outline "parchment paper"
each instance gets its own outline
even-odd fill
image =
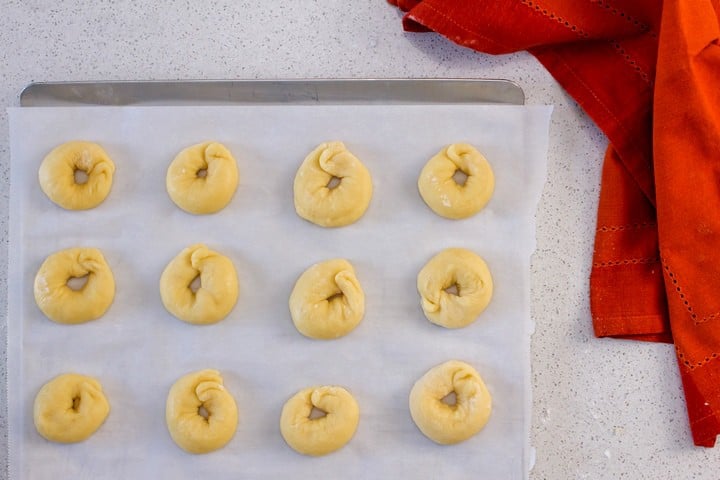
[[[529,457],[529,337],[531,333],[529,263],[535,244],[534,214],[545,177],[549,107],[468,106],[363,106],[94,107],[10,109],[12,171],[9,310],[9,402],[11,479],[20,478],[228,478],[269,479],[287,475],[297,478],[459,478],[518,479],[527,477]],[[470,440],[454,446],[440,446],[425,438],[413,423],[408,410],[408,394],[414,382],[430,368],[449,359],[462,359],[477,367],[495,400],[488,427]],[[339,139],[366,164],[373,177],[374,193],[369,210],[358,223],[339,229],[324,229],[303,221],[293,212],[292,183],[298,165],[318,143]],[[77,326],[58,325],[45,318],[33,302],[33,278],[46,255],[75,245],[100,247],[113,270],[117,286],[114,304],[102,319]],[[200,241],[232,258],[242,287],[238,304],[226,320],[211,326],[193,326],[177,320],[163,309],[157,285],[163,268],[181,249]],[[366,294],[366,316],[358,328],[345,337],[330,341],[309,340],[294,330],[286,304],[295,280],[311,263],[341,256],[352,261]],[[235,437],[224,449],[205,455],[189,455],[173,444],[165,425],[164,409],[168,389],[182,374],[205,368],[218,368],[239,406],[240,420]],[[437,252],[452,245],[470,248],[485,258],[495,279],[494,299],[478,321],[465,329],[449,330],[430,324],[423,316],[415,284],[418,271]],[[340,384],[352,391],[361,408],[360,426],[351,442],[338,452],[317,459],[298,455],[283,442],[278,425],[282,404],[300,388],[320,384]],[[438,217],[422,202],[415,185],[423,164],[446,144],[463,141],[473,143],[490,160],[496,176],[496,190],[488,207],[473,218],[456,222]],[[87,441],[69,446],[47,442],[35,432],[31,405],[40,386],[65,371],[87,374],[100,378],[112,408],[106,423]],[[215,215],[191,216],[175,206],[165,192],[165,171],[176,153],[188,145],[212,139],[225,143],[236,156],[241,178],[237,193],[229,206]],[[44,155],[58,144],[77,138],[102,144],[117,164],[110,197],[94,210],[70,213],[52,204],[38,187],[37,172]]]

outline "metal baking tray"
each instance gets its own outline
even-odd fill
[[[233,105],[237,106],[280,105],[479,105],[487,104],[506,105],[524,105],[524,95],[521,88],[508,80],[426,79],[357,80],[259,80],[237,81],[159,81],[52,83],[32,83],[20,94],[20,106],[25,107],[126,106],[176,106]],[[528,402],[523,411],[523,433],[529,437],[529,356],[529,339],[522,359],[526,368],[523,400]],[[24,255],[11,255],[11,278],[21,278],[18,269],[23,267]],[[522,458],[521,479],[527,476],[529,449],[514,452],[513,458]],[[23,369],[12,369],[11,385],[22,386]],[[18,466],[22,465],[22,457],[11,457],[11,478],[18,477]],[[22,253],[23,243],[16,232],[15,240],[11,239],[11,248]],[[10,346],[9,357],[22,358],[17,351],[24,344],[18,343]],[[21,204],[18,196],[11,199],[11,210]],[[35,171],[29,173],[27,185],[36,180]],[[13,423],[22,425],[22,416],[14,415]],[[10,325],[18,332],[17,321]],[[15,363],[21,366],[24,359]],[[13,169],[16,174],[23,169]],[[22,451],[18,446],[13,452]],[[17,314],[16,319],[25,317]],[[18,227],[15,232],[23,231]]]
[[[309,80],[203,80],[181,81],[118,81],[31,83],[20,94],[20,106],[27,107],[94,105],[115,106],[140,105],[202,105],[293,104],[450,104],[466,103],[523,105],[525,100],[524,91],[512,81],[497,79],[313,79]]]

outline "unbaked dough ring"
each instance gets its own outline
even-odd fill
[[[209,369],[187,374],[176,381],[169,391],[166,404],[166,422],[171,437],[178,446],[189,453],[199,454],[206,453],[222,448],[233,438],[238,422],[237,406],[233,397],[224,386],[222,377],[218,371]],[[202,407],[207,414],[207,418],[200,413]]]
[[[468,439],[480,431],[486,424],[491,413],[492,405],[491,396],[478,372],[471,366],[463,362],[454,360],[438,365],[430,370],[414,384],[409,397],[409,405],[412,419],[424,435],[439,444],[455,444]],[[442,400],[453,391],[455,395],[455,404],[450,406]]]
[[[351,224],[358,220],[367,210],[373,192],[372,179],[366,167],[348,150],[342,142],[336,141],[321,144],[307,156],[297,171],[294,183],[294,202],[296,211],[299,216],[311,222],[324,227],[338,227]],[[334,176],[340,181],[335,188],[328,187]]]
[[[95,143],[80,141],[72,141],[60,145],[55,148],[44,158],[39,169],[38,178],[42,190],[50,200],[63,208],[70,210],[82,210],[94,208],[102,202],[110,192],[115,168],[114,163],[102,147]],[[76,171],[83,171],[87,176],[87,181],[83,183],[77,183],[75,177]]]
[[[288,445],[299,453],[312,456],[320,456],[336,451],[348,443],[356,431],[359,421],[359,407],[353,396],[344,388],[337,386],[317,386],[304,389],[298,392],[286,402],[282,410],[280,422],[281,434]],[[310,418],[313,407],[325,412],[325,416],[317,418]]]
[[[238,183],[238,171],[236,162],[231,153],[224,145],[214,142],[206,142],[187,147],[177,155],[168,168],[166,178],[166,187],[169,195],[176,205],[187,212],[195,214],[207,214],[214,213],[224,208],[231,200],[236,190]],[[206,172],[203,177],[199,172]]]
[[[230,259],[209,249],[204,244],[195,244],[185,249],[170,262],[163,272],[160,281],[160,290],[162,301],[166,309],[177,318],[192,324],[210,324],[220,321],[231,312],[237,301],[239,288],[236,271]],[[195,293],[191,288],[191,284],[199,275],[200,287]]]
[[[418,182],[419,191],[424,201],[434,212],[443,217],[454,219],[461,219],[469,217],[479,212],[488,202],[494,192],[494,175],[489,163],[481,153],[471,145],[463,143],[449,145],[429,160],[422,170]],[[458,170],[467,176],[465,183],[461,185],[455,181],[453,177]]]
[[[468,250],[460,248],[449,248],[434,256],[420,271],[417,278],[417,288],[421,298],[421,305],[427,319],[433,323],[448,328],[459,328],[464,327],[475,321],[488,305],[492,297],[493,289],[492,277],[485,261],[478,255]],[[453,287],[457,289],[457,294],[445,291]]]
[[[34,399],[33,416],[35,426],[39,434],[48,440],[63,443],[73,443],[85,440],[98,430],[109,414],[110,406],[103,392],[100,382],[92,377],[71,373],[57,376],[42,387]]]
[[[333,339],[346,335],[358,325],[364,316],[364,293],[351,264],[345,259],[334,259],[318,263],[307,269],[298,279],[289,299],[289,306],[293,323],[299,332],[308,337],[318,339]]]
[[[34,297],[39,308],[48,318],[56,322],[66,324],[77,324],[100,318],[108,309],[113,302],[115,291],[114,277],[100,250],[93,248],[70,248],[54,253],[46,258],[36,275],[34,282]],[[66,283],[72,278],[81,278],[87,276],[87,281],[80,289],[74,290]]]

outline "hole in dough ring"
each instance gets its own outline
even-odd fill
[[[238,182],[238,173],[237,164],[231,153],[224,145],[214,142],[206,142],[187,147],[177,155],[168,168],[166,178],[166,189],[173,202],[180,208],[187,212],[194,214],[209,214],[217,212],[229,204],[237,188]]]
[[[297,214],[302,218],[323,227],[338,227],[352,224],[360,218],[368,208],[373,191],[372,180],[369,172],[362,162],[349,151],[342,142],[336,141],[321,144],[306,157],[296,173],[294,184],[294,203]],[[336,187],[329,184],[334,177],[340,180]]]
[[[95,143],[80,141],[71,141],[58,146],[45,156],[39,168],[38,177],[41,188],[50,200],[61,207],[70,210],[82,210],[94,208],[105,200],[111,189],[115,167],[113,161],[101,146]],[[75,174],[78,170],[84,172],[87,176],[87,181],[83,183],[76,183]]]
[[[426,204],[437,214],[443,217],[453,219],[462,219],[474,215],[486,206],[494,191],[494,175],[489,163],[481,153],[471,145],[463,143],[449,145],[429,160],[422,170],[418,182],[418,188],[421,196]],[[458,170],[468,176],[463,185],[458,184],[453,177]]]
[[[98,319],[107,311],[114,299],[115,285],[113,274],[100,250],[93,248],[71,248],[56,252],[46,258],[35,277],[34,284],[34,297],[39,308],[48,318],[56,322],[66,324],[76,324]],[[87,276],[87,281],[83,287],[74,291],[67,283],[69,279]]]
[[[43,386],[35,397],[33,409],[33,417],[36,431],[47,440],[63,443],[73,443],[85,440],[98,430],[108,416],[110,408],[99,381],[91,377],[72,373],[57,376]]]
[[[340,449],[350,441],[356,431],[359,421],[359,408],[355,399],[345,388],[337,386],[316,386],[304,389],[298,392],[286,402],[282,410],[280,421],[281,434],[288,445],[297,452],[305,455],[316,456],[324,455]],[[313,407],[323,411],[327,414],[318,418],[310,418]]]
[[[172,439],[182,449],[190,453],[198,454],[207,453],[222,448],[233,438],[238,422],[237,406],[233,397],[224,386],[222,377],[218,371],[209,369],[186,374],[176,381],[169,391],[166,404],[166,423]],[[207,419],[199,412],[202,407],[207,414]]]
[[[179,319],[192,324],[210,324],[220,321],[230,313],[237,302],[239,286],[236,272],[232,262],[229,258],[209,249],[204,244],[195,244],[183,250],[167,265],[160,278],[160,291],[163,304],[170,313]],[[200,287],[194,293],[191,285],[198,275],[200,279]]]
[[[333,339],[346,335],[358,325],[364,316],[364,293],[356,276],[352,265],[345,259],[332,259],[312,265],[298,279],[290,296],[289,305],[292,320],[298,331],[308,337],[318,339]]]
[[[485,309],[491,300],[493,292],[493,280],[487,265],[483,259],[472,251],[460,248],[448,248],[434,256],[420,271],[417,278],[417,288],[421,298],[421,305],[427,319],[434,324],[448,328],[461,328],[473,323]],[[457,287],[457,295],[446,291],[453,286]]]
[[[412,419],[423,434],[438,444],[453,444],[465,441],[480,431],[486,424],[491,413],[492,405],[491,396],[478,372],[468,364],[455,359],[433,367],[415,383],[410,393],[409,404]],[[455,392],[456,401],[455,405],[449,405],[441,400],[451,392]]]

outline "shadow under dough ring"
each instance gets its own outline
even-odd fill
[[[337,141],[321,144],[306,157],[297,172],[294,181],[294,201],[296,212],[300,217],[323,227],[338,227],[351,224],[358,220],[367,210],[373,191],[372,180],[369,172],[362,162],[349,151],[342,142]],[[340,182],[334,186],[333,181]]]
[[[109,193],[112,185],[113,176],[115,169],[114,163],[102,147],[95,143],[80,141],[72,141],[60,145],[53,149],[43,160],[39,169],[38,178],[42,190],[51,201],[65,209],[72,210],[80,210],[91,209],[102,203]],[[82,172],[87,176],[87,180],[81,183],[76,180],[76,172]]]
[[[480,431],[486,424],[491,413],[492,405],[491,396],[478,372],[471,366],[463,362],[454,360],[438,365],[431,369],[414,384],[409,397],[409,407],[413,421],[425,436],[440,444],[455,444],[468,439]],[[449,404],[443,401],[451,393],[455,393],[455,404]]]
[[[472,324],[485,309],[491,300],[493,292],[493,284],[492,277],[485,261],[479,256],[471,251],[460,248],[448,248],[436,255],[422,268],[417,277],[417,288],[421,298],[421,305],[425,315],[430,322],[448,328],[460,328]]]
[[[299,453],[312,456],[320,456],[336,451],[348,443],[356,431],[359,421],[359,407],[353,396],[344,388],[337,386],[317,386],[304,389],[298,392],[285,403],[282,410],[280,422],[281,434],[288,445]],[[326,414],[318,418],[311,418],[314,408]]]
[[[44,385],[36,395],[33,408],[33,417],[35,426],[39,434],[48,440],[63,443],[73,443],[85,440],[98,430],[109,414],[110,408],[99,381],[91,377],[77,374],[64,374],[56,377]]]
[[[236,162],[231,153],[224,145],[214,142],[205,142],[188,147],[181,151],[171,163],[167,171],[166,180],[166,189],[173,202],[182,209],[192,214],[211,214],[223,209],[231,200],[237,188],[238,182],[238,171]]]
[[[479,212],[488,202],[494,192],[494,175],[489,163],[481,153],[471,145],[463,143],[449,145],[429,160],[422,170],[418,182],[418,189],[425,203],[437,214],[443,217],[453,219],[461,219],[469,217]],[[455,180],[455,176],[459,171],[467,177],[462,184]]]
[[[332,339],[346,335],[358,325],[364,316],[364,293],[351,264],[343,259],[334,259],[318,263],[307,269],[299,278],[294,287],[289,300],[289,306],[292,320],[298,331],[308,337],[318,339]]]
[[[196,454],[207,453],[222,448],[233,438],[238,422],[237,406],[234,399],[224,386],[222,377],[218,371],[209,369],[187,374],[176,381],[169,391],[166,404],[166,423],[172,439],[179,447],[188,452]]]
[[[100,318],[112,304],[115,292],[115,284],[112,272],[100,250],[93,248],[71,248],[56,252],[46,258],[35,277],[34,284],[34,297],[39,308],[48,318],[56,322],[66,324],[77,324]],[[69,279],[86,277],[86,283],[76,291],[68,285]]]
[[[237,301],[239,288],[236,271],[230,259],[209,249],[204,244],[195,244],[183,250],[167,265],[160,278],[160,290],[162,302],[167,310],[180,320],[195,324],[210,324],[220,321],[231,312]],[[192,283],[199,277],[200,285],[197,291],[193,291]]]

